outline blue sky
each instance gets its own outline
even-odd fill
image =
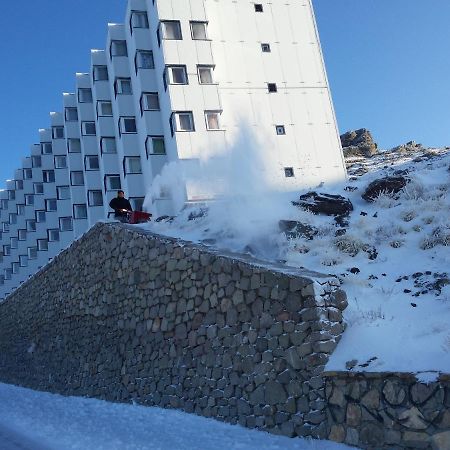
[[[412,139],[427,145],[442,146],[450,144],[450,1],[446,0],[341,0],[313,0],[314,4],[338,120],[341,132],[362,127],[369,128],[382,148],[388,148]],[[21,158],[29,153],[29,146],[38,140],[37,130],[49,124],[48,112],[61,110],[63,92],[74,92],[74,73],[89,70],[90,48],[104,48],[107,22],[122,22],[125,10],[125,0],[81,0],[71,1],[41,0],[21,2],[4,2],[0,19],[0,53],[2,57],[2,67],[0,71],[0,155],[0,187],[5,179],[13,177],[14,169],[21,165]]]

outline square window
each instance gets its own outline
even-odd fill
[[[279,135],[284,135],[286,134],[285,127],[284,125],[277,125],[276,128],[276,134]]]
[[[261,4],[254,4],[255,13],[256,12],[263,12],[263,5]]]
[[[177,131],[186,131],[190,132],[195,131],[194,126],[193,116],[192,112],[186,111],[188,112],[178,112],[174,113],[173,117],[175,118],[175,123],[174,123],[176,132]]]
[[[47,232],[48,238],[48,242],[55,242],[59,241],[59,230],[57,229],[49,229]]]
[[[52,138],[55,139],[63,139],[64,137],[64,127],[60,126],[56,126],[52,127]]]
[[[140,157],[125,157],[124,160],[124,173],[127,174],[141,174],[142,172]]]
[[[27,267],[28,265],[28,259],[27,255],[19,255],[19,261],[20,267]]]
[[[28,232],[35,232],[36,230],[36,220],[32,219],[28,220],[26,220],[26,228]]]
[[[38,247],[28,247],[27,251],[28,253],[28,259],[32,260],[37,258]]]
[[[86,170],[99,170],[99,157],[97,156],[86,156],[85,159],[85,166]]]
[[[193,40],[206,40],[208,39],[207,34],[207,22],[190,21],[191,29],[191,35]]]
[[[71,198],[71,195],[69,186],[58,186],[57,189],[57,199],[60,200],[67,200]]]
[[[62,155],[59,155],[54,157],[54,164],[56,169],[68,168],[67,167],[67,160],[66,156]]]
[[[119,175],[106,175],[105,178],[105,189],[108,190],[117,190],[121,189],[121,180]]]
[[[78,113],[77,108],[73,107],[66,107],[65,110],[65,120],[68,121],[78,121]]]
[[[95,65],[93,69],[93,77],[94,81],[106,81],[109,79],[107,66],[105,65]]]
[[[45,183],[51,183],[55,182],[55,175],[54,170],[44,170],[42,171],[43,181]]]
[[[168,66],[167,68],[169,83],[172,84],[188,84],[188,80],[186,66]]]
[[[26,194],[24,197],[25,201],[25,205],[29,206],[34,205],[34,195],[32,194]]]
[[[38,246],[38,250],[41,251],[47,251],[48,249],[48,240],[46,239],[38,239],[37,242]]]
[[[267,84],[268,88],[268,92],[270,93],[274,93],[277,92],[277,85],[274,83],[269,83]]]
[[[143,205],[145,198],[130,198],[129,200],[131,204],[134,211],[142,211],[143,209]]]
[[[103,206],[103,198],[102,191],[100,190],[92,190],[88,191],[88,198],[89,206]]]
[[[285,177],[294,177],[294,169],[291,167],[285,167],[284,169]]]
[[[116,139],[113,137],[102,137],[101,140],[101,148],[102,154],[108,153],[112,154],[117,153]]]
[[[154,69],[154,63],[153,52],[151,51],[137,50],[135,60],[136,71],[138,69]]]
[[[130,22],[131,26],[131,29],[136,28],[149,28],[149,24],[148,20],[147,13],[143,11],[132,11],[131,16]]]
[[[206,123],[207,130],[219,130],[220,128],[220,112],[216,111],[205,111],[205,115]]]
[[[113,57],[124,57],[128,56],[126,40],[113,40],[111,43],[110,52],[110,56]]]
[[[55,199],[46,199],[45,202],[46,211],[48,212],[52,212],[57,211],[57,200]]]
[[[42,165],[42,160],[41,156],[36,156],[36,155],[31,157],[32,165],[33,168],[40,168]]]
[[[269,53],[271,52],[271,48],[269,43],[262,43],[261,46],[262,52],[266,52]]]
[[[15,213],[9,213],[9,224],[17,224],[17,214]]]
[[[71,153],[80,153],[81,151],[81,143],[80,139],[75,138],[71,138],[69,139],[68,140],[68,152]]]
[[[72,171],[70,174],[71,185],[74,186],[83,186],[84,184],[84,175],[82,171]]]
[[[27,237],[27,230],[25,229],[19,229],[18,232],[18,240],[21,241],[26,241]]]
[[[39,223],[45,223],[46,219],[46,212],[43,210],[37,210],[35,213],[36,222]]]
[[[166,153],[164,137],[162,136],[148,136],[146,142],[146,146],[147,156],[150,155],[165,155]]]
[[[121,133],[137,133],[136,121],[134,117],[121,117],[120,120],[120,129]]]
[[[18,190],[23,190],[23,180],[15,180],[15,189]]]
[[[43,142],[45,143],[41,143],[41,153],[44,154],[52,154],[52,143],[48,142]]]
[[[23,169],[23,177],[25,180],[29,180],[33,178],[33,174],[32,169]]]
[[[20,269],[19,263],[17,262],[13,262],[12,264],[11,262],[11,267],[13,275],[14,274],[18,274]]]
[[[182,38],[181,25],[179,21],[162,21],[161,24],[163,38],[169,40],[181,40]]]
[[[11,248],[10,245],[3,245],[3,255],[6,256],[10,256],[11,252]]]
[[[73,207],[73,215],[75,219],[87,219],[87,208],[86,204],[74,204]]]
[[[199,83],[202,84],[213,84],[213,66],[198,66],[198,73]]]
[[[90,88],[79,88],[78,91],[78,102],[81,103],[91,103],[93,102],[92,91]]]
[[[98,101],[97,106],[97,112],[98,116],[111,116],[113,115],[112,104],[110,101]]]
[[[10,240],[10,248],[13,249],[17,249],[18,247],[18,238],[14,237],[11,237]]]
[[[17,215],[24,215],[25,213],[25,205],[23,204],[17,204],[16,207]],[[1,236],[0,238],[1,240]]]
[[[34,194],[39,195],[45,194],[44,193],[44,184],[39,182],[40,183],[35,183],[33,184],[33,188]]]
[[[84,136],[95,136],[96,134],[96,127],[95,122],[89,122],[82,122],[81,127],[83,137]]]
[[[144,111],[153,111],[160,110],[159,100],[158,93],[143,93],[141,99],[141,110]]]
[[[15,191],[13,190],[8,190],[8,199],[11,200],[15,200],[16,196],[15,195]]]
[[[131,79],[129,78],[117,78],[115,81],[114,90],[115,88],[115,95],[121,94],[122,95],[131,95],[132,93],[132,88]]]
[[[59,230],[62,232],[68,231],[72,231],[73,230],[72,217],[62,217],[64,218],[59,218]]]

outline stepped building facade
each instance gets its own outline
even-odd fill
[[[238,0],[129,0],[124,24],[109,24],[105,50],[92,50],[90,72],[76,74],[75,92],[63,94],[61,112],[50,113],[50,126],[39,130],[39,140],[0,193],[0,301],[94,224],[110,216],[109,202],[120,188],[124,190],[134,209],[142,209],[146,195],[166,165],[173,162],[186,169],[219,153],[246,152],[245,146],[238,146],[242,135],[249,136],[263,161],[261,176],[275,189],[290,190],[345,178],[346,172],[311,0],[289,0],[281,2]],[[161,189],[145,200],[145,209],[155,216],[177,213],[171,190]],[[214,198],[215,193],[206,190],[195,181],[183,184],[183,197],[186,202],[196,202]]]

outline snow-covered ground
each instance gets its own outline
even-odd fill
[[[122,404],[117,404],[91,399],[68,397],[34,391],[10,385],[0,384],[0,449],[5,450],[136,450],[140,449],[157,450],[309,450],[343,450],[351,447],[326,441],[313,441],[301,439],[292,439],[227,424],[178,411]]]
[[[417,150],[413,153],[386,152],[367,159],[361,158],[348,161],[350,181],[338,186],[321,186],[315,191],[342,195],[351,200],[354,208],[345,235],[336,236],[337,225],[333,217],[313,215],[292,205],[301,192],[278,194],[254,178],[239,179],[240,193],[235,192],[201,211],[197,208],[186,208],[172,221],[151,222],[148,226],[152,231],[224,249],[250,253],[259,258],[282,261],[287,265],[332,274],[339,278],[349,298],[349,305],[344,315],[348,327],[328,366],[328,370],[350,370],[424,372],[421,377],[429,379],[439,372],[450,373],[450,170],[450,154],[448,149]],[[373,180],[385,175],[404,174],[411,180],[399,196],[381,195],[373,204],[361,199],[362,191]],[[279,219],[298,221],[314,227],[319,233],[311,240],[300,237],[289,239],[279,231]],[[226,180],[231,187],[233,178]]]

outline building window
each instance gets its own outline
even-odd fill
[[[131,95],[132,93],[132,88],[131,79],[129,78],[117,78],[115,81],[114,85],[114,89],[115,95],[121,94],[122,95]]]
[[[99,157],[97,156],[86,156],[85,159],[85,169],[89,171],[99,170]]]
[[[36,220],[32,219],[28,219],[30,220],[26,220],[26,228],[28,232],[35,232],[36,230]]]
[[[114,40],[112,42],[111,40],[110,52],[110,56],[113,57],[124,57],[128,56],[126,40]]]
[[[59,241],[59,230],[57,229],[50,229],[47,231],[48,241],[49,242],[55,242]]]
[[[88,193],[88,202],[89,206],[103,206],[103,198],[102,191],[100,190],[89,190]]]
[[[11,254],[11,249],[10,245],[3,245],[3,255],[6,256],[10,256]]]
[[[96,127],[95,122],[87,121],[81,123],[81,127],[82,135],[85,136],[95,136],[96,134]]]
[[[28,247],[27,251],[28,255],[28,259],[33,260],[33,259],[37,259],[37,255],[38,247]]]
[[[134,117],[121,117],[119,120],[119,129],[122,134],[133,133],[137,133],[136,121]]]
[[[55,139],[63,139],[64,137],[64,127],[60,126],[56,126],[52,127],[52,138]]]
[[[102,155],[103,154],[113,154],[117,153],[116,139],[113,137],[102,137],[100,142]]]
[[[31,157],[32,167],[35,168],[40,168],[42,165],[42,160],[41,156],[36,156],[36,155]]]
[[[121,180],[119,175],[106,175],[105,178],[105,190],[108,191],[113,190],[117,190],[121,189]]]
[[[60,200],[67,200],[71,198],[70,187],[68,186],[58,186],[57,189],[57,199]]]
[[[26,241],[27,237],[27,230],[25,229],[19,229],[18,232],[18,240],[21,241]]]
[[[1,209],[8,209],[8,200],[6,199],[1,199]]]
[[[269,83],[267,84],[268,90],[268,92],[271,93],[276,93],[277,91],[277,87],[276,83]]]
[[[20,267],[27,267],[28,263],[28,259],[27,255],[19,255],[19,261]]]
[[[294,177],[294,169],[291,167],[285,167],[284,169],[285,177]]]
[[[285,127],[284,125],[277,125],[276,128],[276,134],[279,135],[284,135],[286,134]]]
[[[261,46],[262,52],[265,52],[270,53],[271,52],[271,48],[269,43],[261,43]]]
[[[103,65],[97,65],[93,67],[93,80],[96,81],[106,81],[109,79],[107,66]]]
[[[154,63],[153,52],[151,51],[137,50],[135,58],[135,65],[136,73],[138,69],[154,69]]]
[[[41,153],[45,155],[46,154],[52,154],[52,143],[48,142],[45,142],[41,143]]]
[[[130,27],[131,31],[136,28],[149,28],[149,24],[148,20],[147,13],[142,11],[132,11],[130,21]]]
[[[254,4],[255,13],[256,12],[263,12],[263,5],[261,4]]]
[[[5,269],[5,280],[11,280],[12,276],[12,271],[9,267],[8,269]]]
[[[124,164],[124,173],[127,174],[141,174],[142,172],[140,157],[126,157],[125,156],[123,166]]]
[[[164,137],[162,136],[148,136],[146,142],[146,149],[147,157],[150,155],[165,155],[166,153]]]
[[[38,239],[37,242],[38,246],[38,250],[41,251],[47,251],[48,249],[48,239]]]
[[[46,212],[43,210],[36,210],[35,213],[35,218],[37,223],[45,223],[46,219]]]
[[[184,112],[177,112],[173,113],[172,118],[172,124],[175,131],[191,132],[195,131],[194,125],[193,114],[191,111],[186,111]]]
[[[16,237],[11,237],[10,240],[10,248],[13,249],[17,249],[18,247],[18,238]]]
[[[62,232],[71,231],[73,230],[72,217],[61,217],[63,218],[59,218],[59,230]]]
[[[39,182],[33,184],[33,188],[34,194],[39,195],[45,194],[44,193],[44,184]]]
[[[111,116],[113,115],[112,104],[110,101],[98,101],[97,104],[97,115],[100,117],[104,117]]]
[[[8,190],[8,199],[11,200],[15,200],[16,196],[15,195],[15,190]]]
[[[188,80],[186,66],[167,66],[166,71],[168,75],[168,80],[169,84],[188,84]]]
[[[21,215],[20,216],[25,214],[25,205],[23,204],[17,204],[16,207],[17,215]]]
[[[12,225],[17,224],[17,214],[15,213],[9,213],[9,224]]]
[[[220,130],[220,116],[221,112],[219,111],[205,111],[205,116],[206,126],[207,130]]]
[[[129,200],[134,211],[142,211],[143,208],[144,198],[130,198]]]
[[[93,102],[92,91],[90,88],[79,88],[78,91],[78,102],[81,103],[91,103]]]
[[[18,274],[20,269],[19,263],[17,262],[13,262],[12,264],[11,262],[11,267],[13,275],[14,274]]]
[[[87,208],[86,204],[74,204],[73,207],[73,215],[74,219],[87,219]]]
[[[207,32],[207,22],[192,21],[190,22],[191,30],[191,35],[193,40],[206,40],[208,39]]]
[[[65,120],[68,121],[78,121],[78,113],[77,108],[73,107],[66,107],[65,110]]]
[[[71,138],[69,139],[68,140],[68,152],[71,153],[80,153],[81,151],[81,143],[80,139],[75,138]]]
[[[55,182],[55,175],[54,170],[44,170],[42,171],[43,181],[45,183],[51,183]]]
[[[57,200],[55,199],[46,199],[45,202],[45,208],[47,212],[52,212],[57,211]]]
[[[63,169],[67,168],[67,159],[65,155],[59,155],[54,157],[54,164],[56,169]]]
[[[181,25],[179,21],[162,21],[161,23],[162,35],[164,39],[171,40],[182,40],[182,38]]]
[[[23,190],[23,180],[15,180],[15,189],[18,190]]]
[[[23,169],[23,177],[25,180],[29,180],[33,178],[33,176],[32,169]]]
[[[199,65],[198,68],[198,74],[199,84],[212,84],[214,83],[213,78],[213,74],[214,66],[209,66]]]
[[[34,205],[34,195],[32,194],[26,194],[24,197],[25,201],[25,205],[29,206]]]
[[[84,176],[83,171],[72,171],[70,174],[71,185],[74,186],[83,186],[84,184]]]
[[[159,98],[157,92],[153,93],[144,93],[142,94],[140,102],[141,112],[146,111],[155,111],[160,110]]]

